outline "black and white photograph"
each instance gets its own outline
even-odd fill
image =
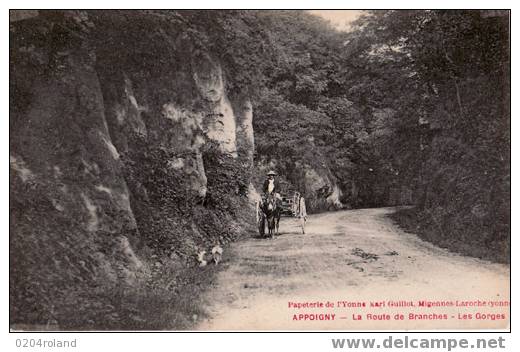
[[[10,9],[9,16],[9,324],[10,332],[179,331],[458,331],[510,331],[511,306],[511,10],[469,9],[329,10],[222,10],[112,9],[66,10]]]

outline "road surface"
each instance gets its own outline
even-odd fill
[[[302,234],[295,219],[288,218],[282,219],[279,236],[272,240],[252,238],[234,244],[225,253],[214,285],[203,295],[209,317],[197,325],[197,330],[286,330],[405,329],[507,328],[509,324],[509,266],[493,263],[448,252],[399,229],[386,215],[392,212],[392,208],[341,211],[310,216],[307,223],[306,234]]]

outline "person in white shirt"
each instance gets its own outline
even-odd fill
[[[262,190],[263,190],[264,195],[280,192],[278,182],[275,177],[277,175],[275,171],[270,170],[267,174],[267,178],[264,182]]]

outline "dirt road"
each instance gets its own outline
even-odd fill
[[[379,208],[336,212],[310,216],[307,223],[306,234],[301,234],[295,219],[282,219],[279,236],[273,240],[251,238],[234,244],[226,254],[215,284],[204,296],[210,318],[197,325],[198,330],[232,330],[369,329],[504,328],[509,327],[509,307],[505,306],[509,300],[509,267],[451,253],[421,240],[417,236],[401,230],[385,215],[395,210],[389,208]],[[433,307],[422,306],[423,302],[433,302]]]

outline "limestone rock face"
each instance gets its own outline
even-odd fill
[[[236,132],[236,118],[230,101],[225,92],[221,66],[209,57],[208,55],[198,52],[194,54],[192,61],[193,78],[201,95],[208,103],[208,110],[202,122],[204,131],[208,138],[218,143],[222,151],[228,153],[234,157],[237,157]]]
[[[136,229],[136,224],[129,201],[130,195],[121,171],[120,155],[113,143],[105,120],[103,100],[98,79],[91,63],[79,53],[63,54],[61,66],[44,79],[35,79],[29,92],[32,98],[30,106],[22,113],[13,110],[13,117],[17,119],[17,128],[13,131],[10,154],[12,173],[14,183],[20,186],[29,184],[37,191],[39,199],[51,202],[53,209],[48,213],[42,210],[38,216],[50,217],[54,214],[75,220],[75,225],[84,233],[104,232],[107,236],[116,235]],[[25,198],[22,190],[17,189],[17,201],[34,201]],[[118,214],[117,220],[111,216],[114,211]]]
[[[300,165],[300,167],[303,171],[303,177],[302,188],[306,197],[308,204],[307,208],[311,211],[320,211],[334,209],[339,209],[342,207],[342,203],[340,202],[341,192],[334,178],[328,169],[324,167],[321,168],[313,167],[307,164]]]
[[[254,156],[254,141],[253,118],[253,109],[251,101],[247,98],[241,97],[236,99],[237,103],[235,105],[235,114],[237,122],[236,125],[236,139],[238,155],[248,163],[252,165]]]
[[[220,180],[208,180],[204,150],[210,141],[217,145],[222,155],[251,166],[254,146],[251,102],[245,97],[229,97],[226,92],[226,79],[217,60],[177,39],[178,33],[140,38],[137,47],[156,54],[141,58],[142,53],[127,48],[131,36],[119,30],[120,26],[131,29],[133,18],[113,13],[92,20],[83,12],[59,12],[22,14],[14,19],[10,28],[10,209],[12,314],[36,321],[50,317],[54,306],[65,300],[100,284],[129,284],[150,273],[151,265],[139,249],[149,245],[151,233],[159,238],[155,243],[171,258],[185,258],[208,240],[204,237],[213,230],[209,225],[202,228],[200,219],[207,220],[210,209],[195,211],[189,207],[201,206],[207,196],[210,181],[214,192]],[[218,216],[210,214],[211,221],[218,221]]]
[[[11,23],[12,22],[18,21],[38,16],[38,10],[12,10],[14,11],[10,11],[9,18]]]

